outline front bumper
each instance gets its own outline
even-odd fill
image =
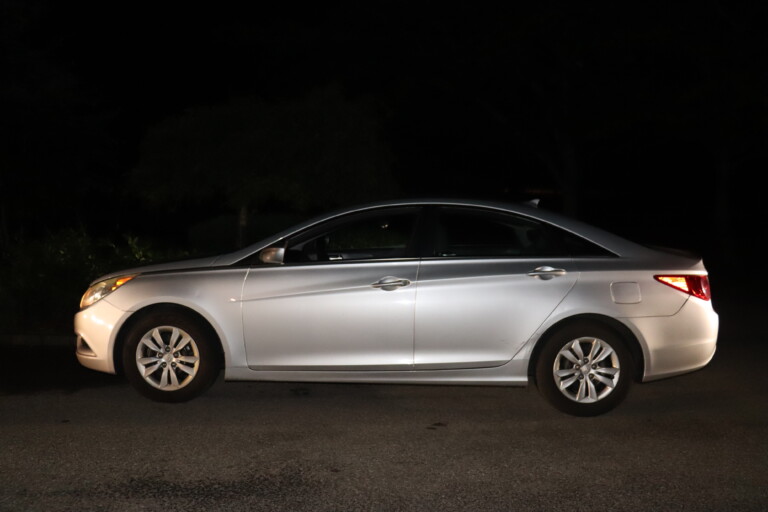
[[[123,311],[109,303],[105,298],[76,314],[74,321],[75,332],[77,336],[76,355],[79,362],[84,366],[91,369],[112,374],[116,373],[114,358],[113,354],[117,330],[127,316],[127,312]]]

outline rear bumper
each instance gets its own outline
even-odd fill
[[[649,381],[673,376],[697,370],[707,365],[712,359],[715,353],[719,326],[719,319],[710,302],[691,297],[675,315],[667,317],[651,317],[623,319],[635,329],[644,342],[642,345],[645,361],[643,381]]]

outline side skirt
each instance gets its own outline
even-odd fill
[[[230,367],[225,370],[225,380],[234,381],[259,381],[349,383],[383,383],[443,385],[484,385],[507,386],[525,386],[528,382],[528,359],[523,360],[512,360],[501,366],[490,368],[435,370],[382,371],[335,371],[253,370],[247,367]]]

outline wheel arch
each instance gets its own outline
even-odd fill
[[[163,312],[168,313],[176,313],[186,315],[198,322],[203,329],[205,329],[218,348],[220,360],[223,366],[226,357],[221,339],[216,330],[206,318],[198,312],[191,308],[182,305],[171,303],[156,303],[142,308],[133,313],[120,327],[117,335],[115,339],[115,345],[112,354],[114,367],[117,374],[123,374],[122,352],[126,341],[127,335],[135,324],[150,315]]]
[[[595,323],[611,330],[623,340],[624,340],[631,355],[634,368],[634,381],[640,382],[644,373],[645,360],[641,346],[639,341],[631,329],[621,322],[608,316],[597,314],[579,314],[563,319],[549,327],[538,339],[532,350],[528,365],[528,376],[531,381],[535,383],[536,366],[538,358],[546,343],[546,340],[555,332],[569,325],[580,322],[586,321]]]

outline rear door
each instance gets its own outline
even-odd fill
[[[497,366],[509,361],[545,320],[570,290],[578,278],[578,272],[555,228],[532,219],[495,210],[459,207],[442,207],[433,209],[429,223],[433,235],[420,268],[416,312],[414,369],[475,368]]]

